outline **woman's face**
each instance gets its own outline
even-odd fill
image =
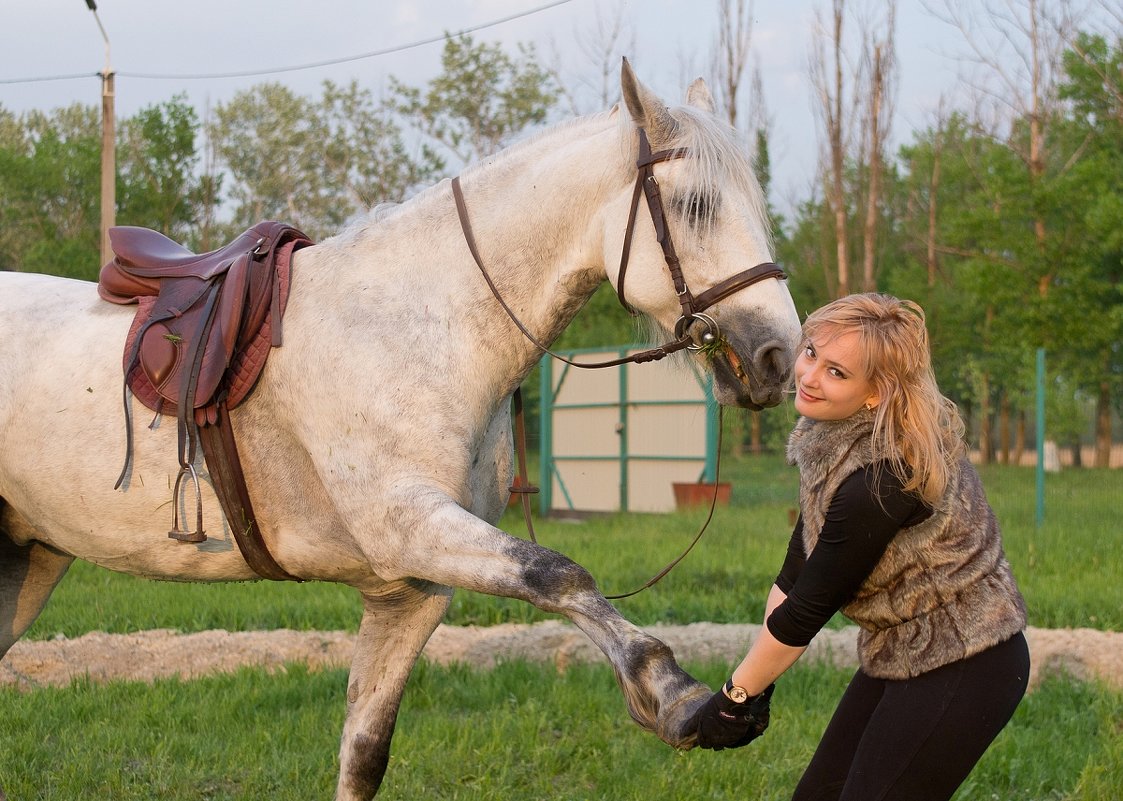
[[[796,389],[795,406],[798,413],[811,419],[827,421],[847,418],[867,404],[875,407],[879,400],[871,383],[861,369],[858,333],[852,331],[828,338],[820,337],[821,341],[805,340],[803,349],[797,358],[795,366]]]

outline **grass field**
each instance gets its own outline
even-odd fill
[[[559,675],[552,667],[511,662],[489,672],[422,664],[410,680],[381,799],[614,799],[787,799],[849,675],[826,666],[798,666],[782,679],[775,699],[772,729],[758,742],[740,751],[676,753],[632,725],[608,667],[580,664]],[[346,681],[345,671],[310,672],[294,667],[274,676],[255,669],[186,683],[74,685],[66,689],[0,690],[0,783],[11,801],[299,799],[332,797]],[[1048,478],[1045,525],[1034,526],[1033,471],[996,467],[984,470],[984,481],[1004,528],[1007,551],[1030,608],[1031,625],[1123,630],[1123,561],[1118,558],[1118,509],[1123,498],[1123,471],[1068,471]],[[245,584],[206,586],[140,581],[77,564],[31,632],[32,637],[77,636],[89,630],[298,628],[355,630],[360,608],[352,590],[327,585]],[[1116,801],[1123,796],[1123,693],[1095,684],[1053,677],[1032,693],[957,796],[957,801]],[[765,594],[783,555],[795,493],[795,474],[777,458],[726,462],[724,476],[734,483],[733,504],[720,511],[697,550],[657,587],[618,604],[626,615],[642,624],[698,621],[760,622]],[[548,520],[537,524],[539,540],[570,555],[590,569],[607,593],[633,589],[676,554],[692,537],[704,511],[655,516],[620,515],[574,523]],[[448,623],[489,623],[546,618],[522,603],[458,592]],[[697,677],[714,685],[726,675],[729,665],[687,665]],[[503,526],[521,536],[521,518],[509,514]]]
[[[1123,632],[1123,559],[1119,558],[1119,509],[1123,504],[1123,470],[1071,470],[1048,476],[1044,525],[1036,527],[1033,470],[995,466],[983,471],[984,483],[1003,528],[1006,550],[1030,610],[1030,624],[1039,627],[1085,627]],[[123,632],[157,628],[197,631],[215,628],[238,630],[278,628],[356,630],[360,613],[358,598],[350,588],[321,584],[246,583],[198,585],[145,581],[76,563],[28,635],[32,638],[73,637],[92,630]],[[734,483],[732,505],[719,511],[696,549],[657,586],[617,604],[636,623],[761,622],[765,597],[779,567],[790,533],[789,512],[796,504],[797,476],[778,456],[727,460],[722,477]],[[687,546],[706,514],[700,509],[665,515],[613,515],[578,522],[550,519],[535,522],[539,541],[574,558],[593,573],[606,595],[629,591],[639,586]],[[458,591],[448,617],[448,623],[488,625],[503,622],[530,622],[550,617],[522,602]],[[521,515],[511,511],[501,524],[508,532],[525,537]]]
[[[456,799],[482,801],[576,801],[779,800],[788,798],[849,676],[827,667],[799,666],[783,678],[773,702],[773,722],[765,736],[744,750],[675,752],[631,724],[609,667],[579,665],[560,675],[549,667],[514,662],[484,673],[422,664],[411,679],[399,719],[389,771],[379,800]],[[185,683],[74,685],[67,689],[0,693],[0,781],[11,801],[231,801],[331,799],[346,681],[344,670],[313,673],[296,667],[275,676],[252,670]],[[1029,696],[958,795],[956,801],[1117,801],[1123,782],[1123,696],[1094,685],[1050,679]],[[725,674],[726,666],[686,666],[700,678],[715,685]]]

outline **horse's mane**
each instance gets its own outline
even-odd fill
[[[467,176],[506,157],[517,157],[524,150],[535,147],[542,139],[565,133],[572,133],[573,129],[588,127],[604,128],[615,112],[615,108],[589,115],[570,118],[538,130],[506,147],[485,162],[474,162],[466,166],[462,171],[462,175]]]
[[[613,110],[572,118],[545,127],[504,148],[486,160],[471,163],[462,168],[460,175],[467,176],[486,167],[493,165],[532,147],[544,138],[576,128],[597,124],[603,126],[603,122],[611,117]],[[338,233],[329,238],[337,244],[353,240],[369,227],[376,226],[385,219],[407,208],[415,202],[421,202],[431,193],[439,190],[444,182],[440,181],[422,189],[409,198],[400,203],[388,202],[379,203],[366,212],[352,217]]]
[[[766,202],[754,169],[749,150],[738,141],[736,133],[728,123],[712,114],[692,106],[679,106],[671,109],[672,115],[679,124],[674,145],[688,150],[691,157],[684,162],[691,167],[697,187],[710,187],[733,188],[743,193],[751,205],[747,212],[760,221],[769,238],[768,246],[772,248],[771,229]],[[712,214],[718,210],[711,205],[707,209],[709,215],[698,221],[703,230],[713,224]]]
[[[669,109],[678,124],[673,147],[688,149],[691,157],[685,161],[693,172],[693,179],[697,187],[732,187],[740,190],[750,203],[749,213],[761,221],[766,232],[771,236],[766,204],[747,149],[740,144],[731,126],[714,115],[692,106],[680,106]],[[594,114],[572,118],[544,128],[505,148],[486,161],[472,163],[463,168],[461,175],[465,176],[519,155],[524,150],[536,147],[542,139],[570,133],[579,128],[602,128],[614,121],[621,129],[621,157],[630,163],[635,163],[638,150],[637,138],[631,135],[633,124],[630,114],[620,112],[618,105],[611,109]],[[404,209],[440,188],[442,181],[424,189],[403,203],[382,203],[354,219],[332,239],[339,241],[350,239],[365,229]],[[703,231],[713,223],[714,205],[707,205],[707,215],[697,221]]]

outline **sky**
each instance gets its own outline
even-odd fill
[[[513,54],[516,43],[533,42],[541,58],[573,76],[596,69],[581,54],[579,42],[592,40],[598,17],[607,18],[619,2],[628,36],[625,50],[639,78],[672,104],[681,102],[689,80],[709,72],[718,22],[718,0],[319,0],[298,3],[291,0],[99,0],[96,18],[84,0],[0,0],[0,106],[18,113],[33,109],[48,110],[76,102],[100,106],[100,73],[107,60],[99,19],[108,37],[110,65],[116,72],[116,112],[118,119],[183,92],[203,117],[206,106],[226,102],[237,92],[266,81],[280,81],[301,94],[318,97],[323,80],[345,83],[355,80],[378,96],[385,91],[389,75],[419,88],[440,71],[441,35],[471,29],[475,42],[501,43]],[[830,0],[755,0],[751,60],[760,70],[771,135],[774,201],[781,210],[809,195],[819,148],[808,67],[815,13],[828,14]],[[942,95],[954,94],[958,81],[953,53],[962,47],[958,30],[930,16],[919,0],[899,0],[896,40],[899,65],[894,142],[908,141],[912,130],[928,127]],[[216,78],[214,74],[261,72],[370,54],[383,54],[314,68]]]

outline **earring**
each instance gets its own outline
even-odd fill
[[[871,411],[874,407],[867,401],[864,405],[864,407],[867,411]]]

